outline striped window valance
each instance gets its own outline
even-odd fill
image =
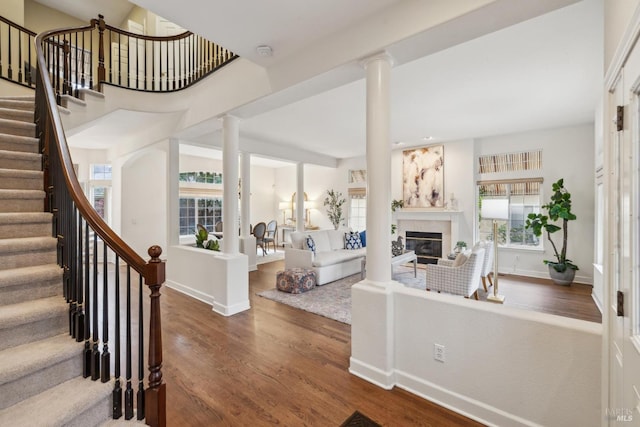
[[[479,174],[503,172],[510,172],[536,170],[542,170],[542,150],[536,150],[532,151],[511,153],[507,153],[479,156]]]
[[[349,198],[366,198],[366,188],[364,187],[359,187],[355,188],[349,188],[348,190],[348,194]]]
[[[490,181],[492,180],[478,181],[479,192],[483,196],[496,196],[519,195],[536,195],[540,194],[540,187],[543,182],[543,178],[533,178],[529,179],[498,180]]]

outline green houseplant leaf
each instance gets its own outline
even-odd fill
[[[571,212],[572,204],[571,195],[564,186],[563,178],[552,184],[553,193],[548,203],[540,207],[547,211],[547,215],[540,213],[530,213],[527,217],[525,228],[531,229],[538,238],[546,231],[547,238],[552,246],[556,260],[544,260],[544,263],[551,266],[558,272],[563,272],[569,269],[578,270],[579,268],[566,256],[568,240],[568,222],[577,219],[576,215]],[[557,231],[562,231],[562,245],[559,252],[557,246],[552,237]],[[561,221],[561,225],[553,224],[557,221]]]

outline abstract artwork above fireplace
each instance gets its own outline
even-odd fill
[[[434,145],[415,149],[407,150],[403,151],[403,199],[405,208],[440,208],[444,207],[444,145]]]

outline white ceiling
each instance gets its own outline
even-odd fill
[[[455,5],[491,4],[490,15],[478,20],[470,11],[466,21],[445,21],[434,32],[398,41],[386,49],[399,58],[391,77],[391,141],[401,141],[407,146],[425,144],[424,136],[434,137],[429,143],[474,138],[592,122],[602,85],[603,65],[603,0],[584,0],[531,19],[526,18],[569,4],[571,0],[457,0]],[[135,0],[140,4],[186,28],[192,29],[272,71],[312,53],[304,52],[305,46],[321,46],[320,41],[332,37],[346,45],[353,44],[367,20],[382,25],[381,31],[398,26],[392,19],[394,10],[424,4],[441,8],[451,5],[449,0],[365,0],[306,2],[295,0],[184,0],[179,3],[167,0]],[[309,85],[300,84],[232,112],[241,117],[241,136],[270,143],[300,148],[339,158],[360,156],[365,154],[365,97],[364,72],[356,58],[329,70],[315,80],[323,79],[324,90],[309,94]],[[212,141],[211,126],[203,125],[203,131],[185,132],[195,144]],[[273,58],[261,58],[255,52],[255,47],[261,44],[273,45]],[[86,0],[64,0],[65,4],[81,4]],[[492,32],[463,42],[474,33]],[[523,22],[494,31],[487,27],[502,28],[510,22]],[[280,75],[273,74],[274,85]],[[51,0],[38,0],[43,3],[55,3]]]

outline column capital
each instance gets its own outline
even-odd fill
[[[234,121],[235,122],[239,122],[240,120],[241,119],[237,116],[230,114],[226,113],[220,116],[219,115],[219,120],[223,121],[228,120]]]
[[[366,69],[371,63],[378,61],[384,61],[390,64],[391,67],[393,67],[395,63],[394,58],[389,53],[385,51],[381,51],[360,60],[361,66]]]

